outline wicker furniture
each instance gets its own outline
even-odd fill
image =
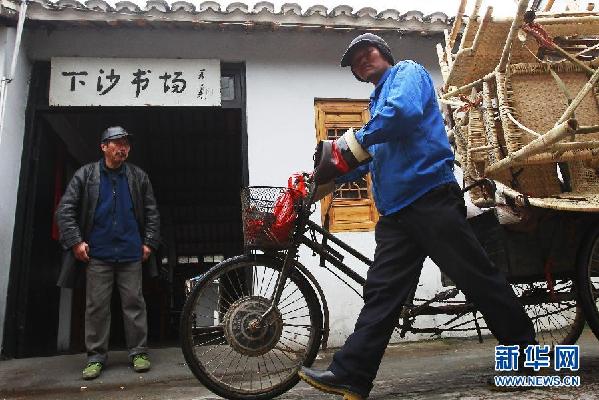
[[[445,46],[438,45],[439,60],[444,80],[442,101],[454,140],[457,159],[462,165],[466,185],[487,177],[495,180],[505,195],[522,202],[544,208],[566,210],[599,211],[599,92],[597,60],[589,62],[583,58],[599,48],[599,14],[590,12],[562,14],[525,15],[528,1],[521,0],[516,17],[508,19],[493,19],[491,7],[482,17],[478,16],[479,0],[465,27],[457,51],[453,53],[454,42],[461,25],[461,18],[456,18],[452,32],[446,34]],[[489,205],[491,200],[479,187],[470,192],[475,205]],[[576,43],[576,53],[566,51],[557,44],[558,40]]]

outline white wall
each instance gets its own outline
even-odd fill
[[[217,58],[227,62],[242,61],[246,63],[248,149],[250,184],[284,186],[289,175],[295,171],[311,170],[315,141],[314,98],[340,98],[367,99],[372,89],[371,85],[356,81],[350,71],[339,67],[339,58],[356,33],[273,32],[233,32],[225,34],[206,31],[169,31],[131,30],[126,32],[115,30],[76,31],[72,30],[48,32],[42,31],[30,35],[29,57],[33,59],[47,60],[52,56],[143,57],[177,58]],[[305,250],[300,259],[314,271],[325,290],[331,309],[331,345],[340,345],[351,332],[362,303],[360,298],[324,271],[317,271],[318,260]],[[413,36],[403,38],[394,33],[383,35],[388,41],[397,59],[406,58],[414,59],[428,68],[436,82],[441,84],[434,46],[439,39]],[[338,235],[371,258],[375,247],[373,233],[347,233]],[[422,274],[423,291],[435,291],[440,285],[440,273],[428,262]],[[366,270],[356,266],[364,276]]]
[[[23,147],[24,121],[30,73],[30,64],[24,52],[20,53],[14,80],[8,85],[4,127],[1,134],[0,151],[0,277],[0,344],[3,343],[3,334],[5,317],[8,281],[10,267],[16,204],[22,153]],[[0,77],[9,73],[16,32],[15,28],[0,27]]]

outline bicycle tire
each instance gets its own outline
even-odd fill
[[[537,342],[542,345],[570,345],[575,343],[582,333],[585,325],[585,320],[583,311],[575,294],[574,300],[555,302],[550,302],[529,304],[525,301],[526,291],[529,291],[528,295],[534,296],[534,292],[550,293],[550,289],[547,288],[547,281],[524,284],[511,284],[520,301],[523,301],[525,310],[532,322],[535,330]],[[564,279],[554,281],[553,291],[556,295],[572,293],[577,291],[574,279]]]
[[[553,281],[553,291],[558,298],[565,295],[567,297],[558,301],[553,301],[550,297],[551,290],[545,281],[541,281],[524,284],[511,284],[512,288],[518,299],[522,304],[533,325],[537,341],[542,345],[565,345],[574,344],[580,336],[585,326],[585,318],[580,302],[576,297],[576,286],[573,279],[561,279]],[[440,320],[432,327],[418,326],[427,329],[436,330],[435,335],[439,335],[443,332],[476,332],[476,323],[482,331],[488,331],[488,327],[483,317],[479,312],[473,313],[474,309],[465,309],[462,313],[451,314]],[[399,325],[400,331],[405,327],[405,332],[410,332],[410,326],[404,327],[405,321]],[[468,304],[464,301],[453,301],[452,305],[456,306]],[[538,301],[539,296],[547,297],[547,302]],[[421,303],[427,299],[416,299]],[[433,307],[438,305],[434,302]]]
[[[579,300],[583,309],[588,324],[595,336],[599,339],[599,227],[594,227],[587,240],[581,247],[577,260],[577,269],[576,267]]]
[[[309,336],[303,353],[296,361],[287,356],[291,361],[289,371],[274,385],[270,374],[270,385],[263,386],[261,366],[259,356],[244,354],[249,349],[240,347],[244,339],[251,335],[248,330],[242,329],[232,337],[225,334],[231,330],[225,327],[221,338],[215,337],[210,345],[205,342],[198,345],[194,340],[193,325],[197,324],[199,303],[206,307],[205,300],[210,286],[217,280],[219,288],[228,282],[222,278],[228,276],[230,284],[236,279],[230,279],[232,272],[238,278],[252,269],[252,289],[258,273],[257,266],[274,271],[281,271],[282,261],[276,258],[259,255],[233,257],[215,266],[199,279],[187,300],[183,309],[180,324],[181,347],[186,361],[194,376],[205,386],[217,395],[234,400],[257,400],[270,399],[286,392],[299,382],[297,372],[302,365],[310,366],[316,357],[322,338],[322,312],[319,300],[310,282],[297,270],[293,269],[285,284],[295,285],[295,292],[299,292],[305,301],[310,323]],[[238,325],[227,322],[231,314],[237,315],[235,311],[246,301],[257,307],[264,306],[264,300],[244,286],[243,279],[239,279],[239,297],[226,305],[227,311],[221,310],[223,303],[221,299],[214,302],[219,310],[214,312],[215,319],[222,317],[220,324],[227,327],[234,326],[244,326],[244,322]],[[240,357],[234,372],[225,371],[220,379],[207,367],[209,363],[194,351],[201,346],[203,351],[206,347],[221,347],[222,351],[215,354],[223,358],[227,356]],[[277,345],[266,353],[274,365],[279,352],[282,359],[285,349],[280,346],[294,345],[289,342],[283,342],[283,332]],[[260,380],[260,389],[254,389],[251,380],[249,388],[243,388],[245,375],[250,370],[250,380],[256,373]],[[262,355],[264,368],[268,371],[268,360]],[[279,306],[284,309],[284,295],[292,296],[285,292]],[[244,368],[237,370],[242,362],[243,357],[246,357]],[[227,296],[223,289],[219,296],[223,298]],[[238,379],[242,382],[233,386],[234,379]],[[221,359],[215,371],[224,363]],[[225,379],[226,375],[232,378],[228,383]],[[238,342],[235,335],[242,338]],[[231,361],[228,365],[233,365],[236,361]],[[266,330],[271,331],[270,325]],[[248,293],[244,295],[244,288]]]

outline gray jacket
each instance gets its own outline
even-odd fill
[[[89,239],[94,219],[94,214],[99,196],[100,174],[100,161],[83,166],[78,169],[69,183],[55,213],[56,220],[60,235],[60,242],[64,250],[62,265],[57,285],[61,287],[74,287],[79,280],[80,271],[86,270],[80,262],[76,260],[71,249],[73,245]],[[141,169],[133,164],[125,163],[124,167],[132,199],[135,217],[141,234],[143,243],[156,250],[159,246],[160,236],[160,217],[150,181],[147,174]],[[158,275],[154,252],[146,263],[147,265],[144,269],[153,277]]]

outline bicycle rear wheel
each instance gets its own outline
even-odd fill
[[[185,303],[181,319],[180,331],[183,354],[194,375],[207,387],[215,393],[228,399],[269,399],[284,393],[295,385],[299,379],[297,372],[302,365],[311,365],[319,349],[322,333],[322,314],[319,300],[307,279],[298,270],[293,270],[285,284],[281,299],[270,322],[256,325],[256,319],[270,307],[270,299],[281,270],[281,260],[263,256],[240,256],[225,261],[214,267],[199,280]]]
[[[589,326],[599,340],[599,227],[594,228],[588,241],[582,247],[578,256],[577,277],[577,281],[579,288],[579,298],[585,314]]]
[[[536,340],[542,345],[563,345],[574,344],[581,335],[585,322],[584,314],[576,296],[576,287],[572,279],[560,279],[552,281],[551,288],[546,282],[516,283],[511,285],[514,292],[523,306],[534,327]],[[445,322],[441,319],[434,328],[426,328],[438,336],[442,333],[475,332],[477,323],[481,331],[489,331],[484,319],[480,313],[473,313],[472,305],[466,308],[467,302],[455,300],[455,294],[451,294],[439,301],[431,302],[432,306],[437,307],[454,308],[454,312],[447,315]],[[423,299],[417,299],[420,304],[431,300]],[[410,331],[412,326],[408,326],[406,331]],[[456,312],[461,308],[464,308],[461,312]],[[414,307],[420,307],[417,302]],[[452,293],[448,289],[445,293]],[[425,307],[424,313],[428,314]]]
[[[537,342],[542,345],[552,345],[560,344],[565,345],[574,344],[581,334],[585,323],[583,311],[577,301],[576,292],[576,287],[572,279],[562,279],[552,281],[552,288],[545,282],[538,282],[523,284],[513,284],[512,288],[522,303],[535,328]]]

